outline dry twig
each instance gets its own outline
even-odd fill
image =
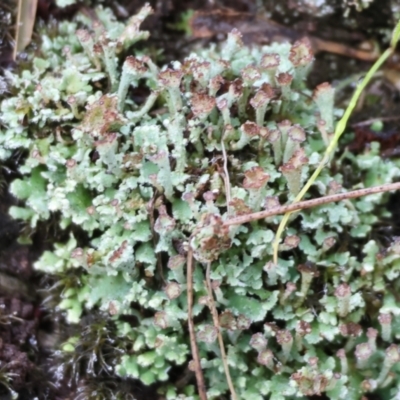
[[[151,233],[152,233],[153,246],[156,248],[159,236],[158,235],[154,228],[155,224],[154,212],[155,210],[155,204],[158,193],[159,192],[155,191],[153,196],[147,205],[147,209],[149,217]],[[161,278],[163,284],[166,285],[166,282],[164,277],[162,260],[161,259],[161,253],[157,251],[156,255],[157,259],[157,270]]]
[[[236,217],[229,219],[224,222],[224,226],[237,225],[276,215],[283,214],[322,205],[329,203],[355,198],[362,197],[362,196],[400,189],[400,182],[397,183],[385,184],[369,188],[362,189],[349,192],[336,194],[322,197],[316,199],[308,200],[277,207],[254,213]]]
[[[223,166],[224,172],[223,176],[225,189],[225,193],[228,210],[228,214],[230,214],[231,210],[230,204],[231,200],[231,187],[229,178],[228,165],[227,167],[228,161],[228,160],[225,147],[223,140],[221,140],[221,149],[222,149],[224,165]]]
[[[32,37],[38,1],[39,0],[18,0],[18,6],[17,19],[15,37],[15,42],[13,56],[14,61],[18,53],[24,50],[26,46],[30,43]]]
[[[195,332],[193,318],[193,252],[191,248],[189,248],[187,256],[187,284],[188,320],[188,324],[192,354],[195,373],[198,388],[198,392],[201,400],[207,400],[207,396],[205,383],[200,361],[199,353],[197,345]]]
[[[208,300],[209,306],[212,316],[214,325],[217,330],[217,334],[221,355],[227,382],[231,393],[232,400],[236,400],[237,397],[230,374],[229,367],[226,354],[223,340],[220,328],[219,321],[218,312],[215,305],[211,283],[210,278],[210,270],[211,264],[210,261],[207,265],[206,274],[206,284],[208,295]]]

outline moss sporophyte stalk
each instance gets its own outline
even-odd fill
[[[104,354],[109,375],[137,379],[148,385],[156,382],[160,394],[168,399],[222,398],[230,393],[236,398],[261,399],[291,399],[323,394],[332,399],[359,399],[371,391],[388,400],[400,397],[399,330],[400,253],[397,238],[390,238],[392,245],[380,242],[373,228],[381,218],[391,217],[386,205],[390,194],[367,189],[394,183],[400,176],[399,160],[382,160],[377,142],[359,156],[344,149],[333,155],[312,186],[313,199],[331,195],[337,202],[312,204],[312,209],[297,205],[280,246],[279,258],[274,263],[272,242],[282,217],[275,212],[279,207],[289,205],[317,167],[334,134],[334,121],[340,110],[334,109],[334,90],[327,82],[310,91],[304,83],[314,60],[308,41],[244,47],[239,31],[231,31],[225,43],[198,50],[185,59],[161,67],[134,44],[150,35],[140,30],[140,24],[153,10],[147,5],[125,23],[117,22],[109,8],[96,8],[98,20],[95,24],[80,13],[70,22],[59,22],[57,31],[41,28],[41,43],[27,68],[18,74],[4,71],[10,94],[1,103],[0,157],[4,160],[18,152],[25,159],[19,170],[22,177],[13,181],[10,191],[25,204],[11,208],[11,214],[34,229],[41,220],[56,220],[59,229],[69,233],[69,239],[44,252],[34,267],[56,278],[64,289],[58,306],[73,325],[95,310],[103,315],[104,323],[93,333],[89,328],[66,344],[63,351],[70,351],[93,334],[107,348],[91,347],[77,362],[89,362],[92,367],[84,372],[89,376],[104,371]],[[187,367],[189,379],[179,385],[171,379]],[[357,189],[372,194],[350,200],[347,192]],[[205,385],[199,392],[192,368]],[[265,211],[246,223],[239,218]],[[188,330],[194,330],[195,351],[189,337]],[[194,256],[188,278],[188,253]],[[111,341],[118,351],[109,352]],[[194,319],[194,325],[188,329],[188,319]]]

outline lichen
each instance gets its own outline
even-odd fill
[[[12,208],[10,213],[33,227],[56,214],[60,228],[71,231],[68,243],[55,243],[53,251],[46,251],[34,267],[63,279],[66,273],[76,275],[76,286],[64,291],[59,305],[72,325],[96,307],[115,326],[111,334],[127,343],[108,365],[108,373],[140,379],[146,386],[158,381],[159,391],[169,399],[196,398],[194,379],[184,386],[175,387],[168,372],[178,365],[188,365],[191,359],[187,327],[186,253],[190,247],[196,260],[194,279],[196,332],[209,398],[221,398],[229,392],[216,339],[220,328],[224,339],[232,381],[240,398],[277,400],[325,394],[332,399],[358,399],[366,392],[379,390],[387,397],[399,395],[399,350],[395,341],[399,339],[400,309],[398,302],[400,253],[397,238],[386,250],[371,233],[376,222],[390,215],[386,209],[387,193],[323,206],[297,213],[288,227],[277,265],[272,262],[272,241],[281,217],[276,216],[241,226],[224,227],[223,220],[290,201],[319,162],[333,126],[334,114],[331,86],[323,84],[313,93],[304,83],[313,59],[307,41],[249,48],[242,45],[239,31],[233,31],[223,45],[200,50],[182,61],[161,67],[131,45],[149,35],[139,30],[140,23],[151,11],[147,5],[125,25],[114,20],[109,10],[97,8],[100,23],[93,26],[81,15],[72,22],[60,22],[56,36],[43,29],[39,54],[32,59],[31,67],[18,74],[5,73],[11,93],[1,104],[0,158],[6,159],[17,149],[27,154],[19,170],[23,177],[12,182],[11,192],[26,205]],[[377,143],[358,157],[345,151],[328,165],[312,188],[315,196],[391,182],[400,176],[399,162],[380,159]],[[211,262],[211,280],[219,317],[219,329],[212,321],[205,282],[205,265]],[[80,243],[72,232],[84,231],[90,241]],[[78,338],[72,338],[63,348],[70,352]]]

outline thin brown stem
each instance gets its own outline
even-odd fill
[[[224,173],[224,177],[223,175],[225,189],[225,193],[227,206],[228,210],[228,214],[230,214],[231,205],[230,207],[231,199],[231,187],[229,178],[229,174],[227,164],[228,161],[225,146],[223,140],[221,140],[221,147],[223,155],[224,165],[223,163]]]
[[[189,248],[187,256],[187,293],[188,313],[187,311],[188,319],[188,324],[192,354],[195,373],[198,389],[198,393],[201,400],[207,400],[207,396],[205,383],[200,361],[199,353],[196,338],[193,319],[193,252],[191,248]]]
[[[208,262],[206,272],[206,284],[208,295],[208,300],[209,306],[212,316],[214,325],[217,330],[217,333],[220,350],[225,373],[227,382],[231,393],[231,399],[236,400],[237,397],[230,374],[229,367],[225,350],[223,339],[220,328],[218,312],[215,305],[211,283],[210,276],[210,271],[211,263]]]
[[[390,116],[392,117],[387,117],[373,118],[362,121],[355,123],[351,124],[351,127],[356,127],[370,125],[375,122],[379,122],[383,121],[383,122],[387,121],[391,121],[400,119],[400,116]]]
[[[149,217],[150,223],[150,227],[152,234],[152,239],[154,248],[156,248],[159,237],[157,233],[154,228],[155,224],[155,221],[154,214],[156,198],[158,194],[156,190],[152,198],[147,205],[147,209]],[[161,252],[157,252],[157,268],[158,272],[163,284],[166,285],[166,282],[164,277],[162,260],[161,257]]]
[[[276,207],[262,211],[229,219],[224,222],[224,226],[237,225],[265,218],[272,216],[314,207],[333,202],[341,201],[347,199],[357,198],[362,196],[400,189],[400,182],[395,182],[397,183],[385,184],[369,188],[362,189],[349,192],[331,195],[315,199],[303,201],[287,205]]]

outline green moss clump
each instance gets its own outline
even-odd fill
[[[61,22],[56,36],[42,31],[41,55],[32,60],[32,67],[18,75],[7,74],[12,93],[1,105],[0,158],[8,158],[14,149],[26,149],[27,157],[20,171],[25,177],[12,182],[12,194],[25,201],[25,207],[12,207],[11,214],[33,226],[58,212],[60,228],[71,231],[70,240],[43,254],[35,268],[62,277],[73,270],[79,283],[65,291],[59,307],[64,310],[70,323],[77,323],[86,311],[96,307],[117,326],[115,335],[130,343],[109,364],[117,376],[139,378],[146,386],[156,382],[167,399],[196,398],[194,379],[179,388],[169,382],[171,369],[188,364],[191,358],[187,327],[186,255],[190,247],[197,261],[194,276],[196,330],[209,398],[222,398],[228,392],[214,326],[208,306],[204,267],[211,262],[211,279],[234,387],[241,398],[278,400],[325,394],[331,399],[360,399],[363,393],[379,390],[387,398],[400,394],[398,352],[400,265],[398,239],[386,250],[371,235],[373,225],[390,213],[386,210],[387,194],[322,206],[295,214],[286,233],[277,265],[272,262],[272,241],[281,217],[277,216],[240,226],[224,228],[222,222],[228,218],[291,201],[319,161],[332,132],[334,116],[332,87],[324,83],[312,94],[303,83],[313,61],[308,41],[250,48],[242,46],[239,32],[233,31],[223,46],[211,46],[167,67],[159,68],[147,55],[131,49],[132,44],[149,36],[138,28],[151,9],[146,6],[125,25],[116,22],[109,10],[97,9],[101,24],[91,26],[81,15],[73,22]],[[358,156],[345,152],[325,169],[311,189],[316,196],[391,182],[400,176],[398,162],[380,159],[378,145],[373,143],[369,150]],[[86,232],[91,243],[79,243],[72,233],[78,227]],[[125,320],[132,315],[139,323],[134,326]]]

